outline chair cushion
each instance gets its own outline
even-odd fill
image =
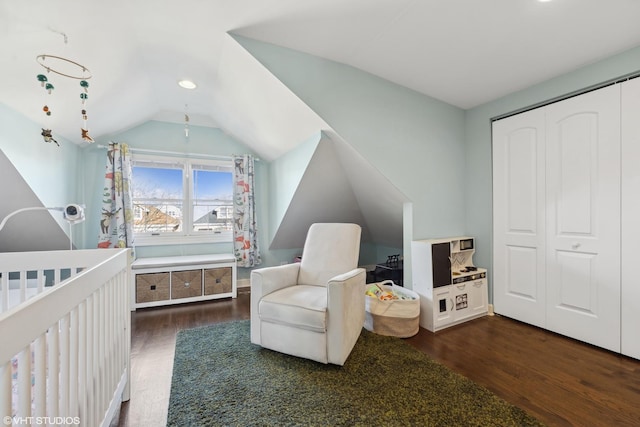
[[[358,264],[360,245],[361,228],[358,224],[340,223],[314,223],[309,229],[304,245],[298,279],[298,283],[306,285],[326,286],[329,279],[333,277],[350,271],[356,268]]]
[[[259,303],[259,316],[262,321],[282,324],[303,329],[319,332],[326,332],[326,326],[327,294],[327,288],[323,286],[301,285],[294,285],[271,293],[262,298]]]

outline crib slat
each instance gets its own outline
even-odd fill
[[[31,397],[32,393],[31,382],[31,346],[29,345],[18,354],[18,402],[17,415],[23,417],[31,417]]]
[[[105,290],[107,294],[106,302],[105,321],[105,354],[104,358],[105,362],[105,374],[107,378],[105,389],[105,393],[109,393],[109,390],[113,390],[117,385],[114,375],[115,370],[113,352],[114,347],[113,336],[113,322],[115,316],[111,315],[114,307],[113,302],[113,279],[109,279],[109,281],[106,285]],[[105,399],[105,405],[109,400],[110,399]]]
[[[120,345],[121,338],[119,337],[118,330],[119,313],[118,306],[118,285],[117,278],[112,279],[111,287],[112,299],[110,312],[111,326],[111,335],[110,333],[111,341],[110,345],[111,351],[109,356],[111,363],[111,371],[113,387],[117,387],[122,371],[123,367],[120,363]]]
[[[104,400],[104,386],[105,382],[104,371],[104,291],[104,287],[101,287],[97,292],[97,299],[98,307],[97,311],[96,332],[98,338],[96,341],[97,345],[96,356],[97,354],[96,387],[96,413],[102,413],[103,409],[102,403]]]
[[[46,415],[46,334],[43,334],[34,341],[34,412],[34,416],[41,417]]]
[[[59,386],[58,413],[64,416],[67,416],[67,412],[69,399],[69,373],[70,369],[69,364],[69,314],[60,319],[59,323],[60,327],[59,340],[59,360],[60,372],[59,379],[60,383]]]
[[[78,345],[81,350],[79,354],[78,361],[78,407],[77,411],[78,415],[81,420],[88,420],[87,413],[87,401],[86,384],[87,378],[86,374],[87,370],[87,339],[86,335],[87,331],[86,324],[87,324],[86,307],[87,302],[85,301],[81,302],[78,308]]]
[[[77,416],[78,382],[78,362],[79,358],[78,333],[78,308],[76,308],[70,312],[70,319],[69,336],[70,340],[69,345],[69,365],[70,367],[68,380],[69,384],[69,396],[68,405],[66,409],[67,416]]]
[[[112,388],[116,388],[120,377],[117,373],[122,371],[121,370],[118,364],[118,357],[116,351],[118,350],[116,334],[117,333],[116,328],[117,305],[116,296],[116,282],[114,277],[110,281],[109,291],[110,289],[110,296],[109,315],[108,313],[110,330],[109,335],[109,342],[108,346],[109,350],[108,356]]]
[[[58,416],[59,380],[59,362],[58,358],[59,352],[59,327],[58,323],[56,323],[49,328],[47,337],[48,357],[48,383],[47,406],[47,416],[54,417]]]
[[[87,424],[95,424],[95,416],[94,407],[95,397],[93,381],[94,381],[94,370],[95,354],[94,345],[96,338],[94,329],[95,297],[95,292],[87,299],[87,331],[86,382],[87,410]]]
[[[121,305],[123,300],[121,275],[119,275],[115,278],[114,289],[114,308],[113,306],[114,313],[113,317],[115,321],[113,326],[114,330],[113,342],[115,350],[114,360],[115,368],[115,374],[117,375],[122,372],[125,367],[122,356],[124,349],[124,338],[121,331],[125,329],[124,322],[124,317],[122,314]],[[118,381],[117,376],[115,381]]]
[[[125,367],[126,377],[131,379],[131,363],[130,359],[131,345],[131,326],[130,301],[130,288],[129,283],[130,277],[128,273],[123,271],[120,274],[122,296],[120,309],[123,326],[121,330],[123,345],[124,347],[122,355],[122,365]],[[129,401],[131,393],[131,385],[130,381],[127,381],[123,394],[123,401]]]
[[[2,277],[0,277],[0,313],[4,312],[8,310],[9,300],[9,293],[8,280],[9,272],[7,271],[2,272]]]
[[[26,301],[26,292],[27,282],[26,278],[27,276],[27,272],[25,271],[21,271],[20,274],[19,284],[20,288],[19,293],[19,299],[18,303],[22,303],[22,302]]]
[[[5,414],[12,414],[12,410],[11,369],[12,371],[11,361],[8,361],[0,366],[0,414],[4,415]]]
[[[103,300],[102,327],[103,332],[102,347],[103,382],[101,396],[102,394],[102,402],[104,406],[110,400],[108,394],[111,386],[110,367],[109,353],[110,349],[108,338],[109,338],[109,322],[110,318],[109,307],[109,282],[102,288],[104,289]],[[104,408],[106,411],[106,406]]]
[[[44,291],[45,286],[46,278],[44,270],[40,269],[42,270],[38,270],[37,275],[37,292],[38,294]]]

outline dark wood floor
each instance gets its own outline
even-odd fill
[[[484,386],[505,400],[520,407],[550,426],[640,426],[640,361],[622,356],[499,316],[493,316],[475,320],[434,334],[423,329],[407,342],[445,365]],[[249,293],[245,290],[235,299],[140,310],[132,313],[132,371],[131,400],[122,406],[119,426],[165,426],[168,406],[176,335],[177,330],[232,320],[249,319]]]

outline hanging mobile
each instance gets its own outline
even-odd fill
[[[189,140],[189,123],[190,119],[188,113],[188,104],[185,104],[184,123],[184,125],[185,139],[187,143]]]
[[[37,79],[41,84],[41,86],[45,89],[50,96],[55,88],[52,83],[49,82],[47,76],[41,74],[36,75]],[[53,142],[59,147],[60,145],[57,141],[52,135],[51,129],[41,128],[42,132],[41,132],[44,142],[50,143]],[[45,103],[42,109],[46,116],[51,116],[52,113],[50,107],[47,105],[50,103]]]
[[[92,76],[91,72],[84,66],[74,61],[62,57],[51,55],[44,54],[36,56],[36,61],[49,73],[53,73],[68,78],[80,80],[80,86],[84,89],[80,94],[82,105],[81,111],[83,122],[83,126],[81,129],[81,136],[83,141],[93,143],[94,141],[90,135],[87,127],[87,119],[86,104],[88,97],[88,91],[89,83],[87,82]],[[48,94],[52,94],[52,92],[55,88],[53,84],[49,82],[47,76],[43,74],[38,74],[37,79]],[[53,142],[59,145],[57,141],[53,138],[51,129],[42,128],[41,135],[45,142]],[[47,116],[51,116],[52,110],[50,101],[45,103],[42,109]],[[61,33],[65,38],[65,44],[67,41],[66,34]],[[60,71],[65,69],[65,72]]]
[[[49,95],[53,93],[52,92],[55,88],[48,80],[46,76],[42,74],[38,74],[37,76],[37,80],[41,83],[41,87],[45,88],[45,89]],[[47,116],[51,116],[51,110],[45,102],[45,105],[43,106],[43,110]]]
[[[89,85],[86,80],[81,80],[79,85],[83,88],[84,92],[80,93],[81,102],[83,107],[81,111],[83,122],[83,126],[81,129],[81,136],[84,141],[91,143],[95,142],[93,138],[89,135],[87,125],[87,121],[88,117],[86,109],[86,104],[88,97],[88,89]]]

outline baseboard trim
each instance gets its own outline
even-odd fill
[[[237,279],[237,288],[241,288],[250,287],[250,279]]]

